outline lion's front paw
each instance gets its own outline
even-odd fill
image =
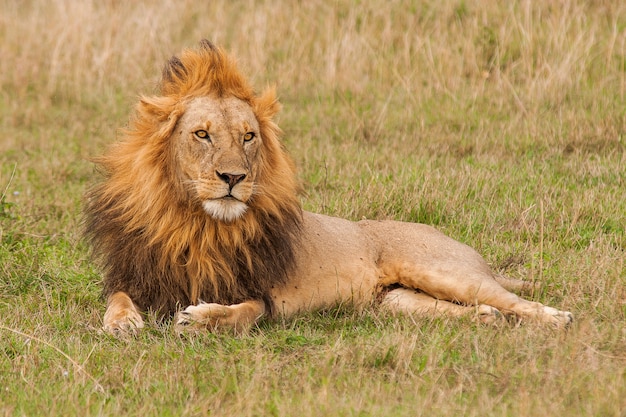
[[[196,330],[209,329],[214,330],[223,324],[227,324],[229,318],[232,314],[230,307],[214,303],[201,303],[197,305],[191,305],[176,314],[174,321],[176,331],[189,330]]]
[[[144,327],[143,319],[137,307],[133,302],[127,293],[121,291],[110,295],[107,302],[107,308],[103,320],[103,330],[117,337],[124,337],[136,334],[138,330]]]
[[[144,323],[140,314],[135,309],[130,309],[128,310],[115,311],[111,312],[107,311],[105,315],[103,328],[106,332],[118,337],[125,337],[131,335],[135,335],[138,331],[140,329],[144,327]]]

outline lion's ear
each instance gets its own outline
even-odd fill
[[[181,60],[177,56],[173,56],[166,64],[163,69],[162,73],[161,88],[163,94],[167,94],[174,91],[181,82],[183,80],[187,77],[187,70]]]
[[[255,112],[260,122],[269,121],[278,113],[281,107],[277,97],[275,87],[267,87],[263,94],[255,98],[254,104]]]
[[[149,123],[158,123],[159,128],[157,131],[158,136],[163,137],[169,136],[174,128],[182,112],[182,108],[173,98],[167,97],[142,97],[138,105],[137,109],[140,119],[149,120],[153,121]]]
[[[167,120],[172,112],[174,103],[172,99],[167,97],[147,97],[143,96],[145,97],[141,97],[138,107],[138,111],[144,115],[148,115],[155,118],[160,121]]]

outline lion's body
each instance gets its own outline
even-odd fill
[[[304,212],[302,231],[304,249],[296,253],[296,267],[286,286],[271,289],[271,298],[279,313],[289,316],[299,311],[308,311],[343,303],[359,306],[367,305],[389,294],[388,290],[397,287],[419,290],[441,301],[448,300],[468,305],[489,304],[505,311],[514,311],[520,299],[502,288],[481,256],[470,247],[450,238],[433,228],[424,224],[365,220],[353,222],[339,218]],[[433,305],[424,305],[427,310]]]
[[[206,41],[199,51],[186,50],[180,58],[171,59],[164,72],[160,96],[142,99],[123,139],[97,160],[106,178],[87,194],[86,223],[88,235],[105,268],[104,287],[108,302],[104,328],[115,333],[143,327],[141,313],[151,309],[164,316],[178,312],[176,326],[246,328],[261,316],[288,315],[345,302],[360,306],[379,300],[382,306],[396,311],[425,314],[439,312],[455,316],[477,312],[484,322],[497,317],[497,310],[560,325],[571,322],[571,314],[522,299],[502,288],[484,261],[472,248],[448,238],[429,226],[386,221],[351,221],[304,212],[300,207],[295,169],[279,141],[280,131],[271,119],[280,108],[272,89],[257,97],[237,70],[233,60]]]

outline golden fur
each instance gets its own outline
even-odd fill
[[[394,222],[361,221],[357,223],[301,211],[297,195],[299,190],[294,167],[279,141],[280,130],[272,120],[279,108],[273,89],[257,96],[226,53],[204,40],[198,50],[185,50],[179,58],[173,57],[165,67],[159,96],[142,98],[122,139],[97,161],[105,179],[88,192],[86,206],[86,232],[104,268],[104,288],[109,304],[103,321],[106,331],[121,333],[143,327],[142,311],[153,310],[164,316],[178,312],[174,324],[179,328],[206,328],[225,327],[244,330],[262,316],[290,315],[347,301],[358,306],[379,300],[380,305],[393,311],[416,314],[476,315],[481,321],[492,322],[503,313],[564,326],[572,321],[572,314],[524,300],[502,287],[521,289],[524,283],[494,276],[477,252],[425,225]]]

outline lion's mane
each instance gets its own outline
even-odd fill
[[[302,216],[294,165],[279,142],[280,130],[271,118],[280,108],[273,89],[258,97],[237,68],[233,59],[207,41],[202,41],[199,49],[183,51],[179,58],[174,56],[164,68],[159,94],[152,97],[142,97],[127,128],[121,132],[121,138],[102,156],[94,159],[104,178],[86,193],[85,223],[86,235],[104,270],[104,296],[124,290],[142,310],[154,310],[160,315],[170,315],[178,309],[200,301],[230,304],[252,299],[264,299],[271,313],[270,288],[284,284],[294,265]],[[178,177],[171,136],[189,98],[208,95],[223,97],[234,96],[250,104],[259,122],[263,143],[258,164],[257,191],[243,217],[231,223],[217,221],[205,213],[199,204],[188,196]]]

